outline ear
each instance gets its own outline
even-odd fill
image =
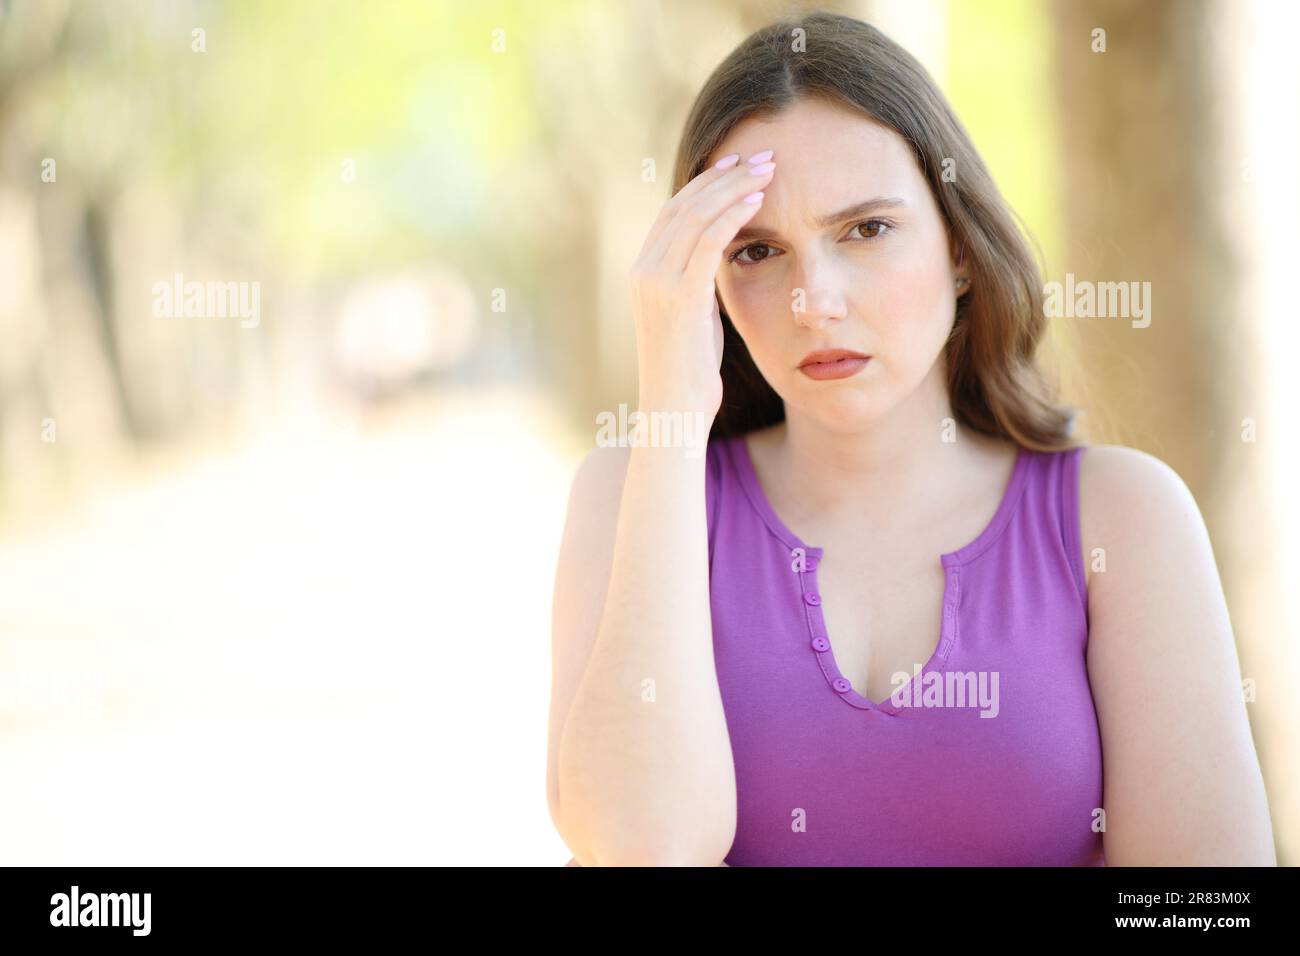
[[[955,294],[959,297],[967,293],[970,289],[972,281],[970,270],[960,255],[953,264],[954,288]]]
[[[965,260],[963,247],[957,244],[956,239],[950,241],[950,256],[953,272],[954,281],[959,293],[963,291],[969,286],[971,279],[970,273]]]

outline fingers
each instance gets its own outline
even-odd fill
[[[653,237],[647,240],[644,250],[647,261],[668,265],[669,252],[674,246],[683,225],[687,225],[697,234],[730,203],[725,197],[719,200],[719,196],[733,196],[737,198],[764,186],[771,176],[752,177],[753,163],[736,161],[724,169],[710,168],[691,181],[665,206]],[[680,273],[689,257],[690,246],[680,251],[672,265]],[[767,150],[752,157],[761,161],[760,169],[768,170],[771,151]],[[709,216],[708,209],[713,209],[712,217],[693,223],[692,218]],[[762,180],[755,185],[755,178]],[[702,208],[698,205],[702,202],[706,205]]]
[[[666,269],[684,272],[702,237],[723,215],[746,197],[761,191],[770,183],[774,173],[775,163],[767,162],[740,170],[736,174],[702,191],[679,215],[672,224],[670,245],[663,255],[662,264]],[[722,241],[725,246],[744,222],[730,217],[729,221],[734,220],[734,230]]]
[[[658,238],[690,199],[702,190],[723,178],[740,163],[740,153],[732,153],[717,161],[722,165],[711,165],[692,179],[665,203],[646,238],[645,248],[658,248]]]
[[[758,201],[751,203],[742,199],[723,211],[719,217],[701,233],[683,272],[692,279],[713,279],[720,268],[724,250],[739,230],[755,213],[762,206],[762,194],[760,191]]]
[[[692,179],[664,204],[658,216],[648,232],[647,237],[643,245],[643,251],[651,249],[661,251],[659,241],[665,229],[684,205],[695,195],[708,186],[716,182],[737,166],[740,158],[737,153],[719,160],[727,165],[720,167],[716,165],[708,167]]]

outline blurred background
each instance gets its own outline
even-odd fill
[[[677,138],[694,95],[716,64],[750,31],[803,4],[708,0],[579,2],[0,0],[0,777],[0,862],[42,865],[302,863],[562,865],[570,855],[552,828],[544,801],[551,589],[570,476],[595,439],[597,413],[636,401],[636,362],[625,275],[669,189]],[[1042,254],[1045,280],[1150,281],[1154,319],[1146,329],[1112,318],[1056,318],[1045,351],[1092,442],[1127,444],[1163,458],[1188,482],[1207,519],[1229,603],[1283,865],[1300,860],[1300,655],[1297,651],[1297,416],[1295,254],[1300,144],[1300,13],[1286,0],[867,0],[818,4],[872,21],[922,60],[949,97]]]

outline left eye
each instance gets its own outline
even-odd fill
[[[882,228],[875,235],[867,236],[863,234],[863,238],[877,238],[890,228],[891,224],[886,221],[877,219],[873,219],[857,224],[854,228],[855,233],[866,227],[876,226]]]

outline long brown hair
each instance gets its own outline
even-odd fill
[[[1034,359],[1046,325],[1040,269],[1010,211],[957,116],[923,67],[904,49],[867,22],[832,12],[811,11],[777,21],[749,35],[715,70],[698,94],[685,124],[674,168],[673,194],[701,172],[709,157],[733,127],[747,117],[776,114],[802,96],[821,96],[843,103],[894,130],[909,144],[947,223],[950,239],[969,269],[971,281],[958,301],[953,330],[945,346],[949,396],[957,421],[974,431],[1007,439],[1032,450],[1049,451],[1070,447],[1076,411],[1061,405]],[[723,306],[724,343],[722,362],[723,399],[710,436],[720,438],[775,424],[785,418],[784,403],[757,368]],[[944,182],[945,158],[956,176]]]

